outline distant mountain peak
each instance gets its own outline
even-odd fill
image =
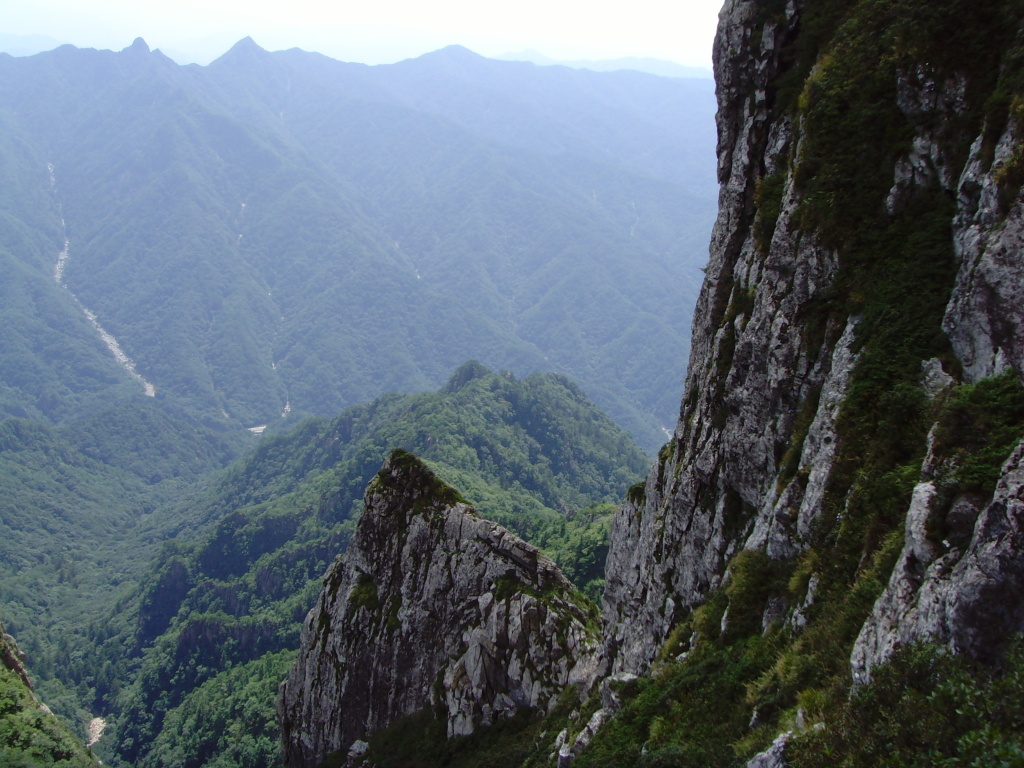
[[[535,49],[526,49],[522,51],[507,53],[494,58],[504,61],[525,61],[541,66],[557,65],[600,72],[611,72],[625,70],[638,71],[663,77],[684,78],[713,79],[713,73],[709,68],[683,65],[675,62],[648,57],[624,57],[607,60],[557,60],[547,56]]]
[[[251,36],[246,36],[233,45],[230,49],[215,60],[212,64],[222,63],[226,61],[235,62],[254,62],[258,57],[262,57],[267,55],[267,51],[260,46]]]
[[[251,36],[246,36],[237,42],[229,51],[253,51],[266,52],[261,46],[259,46]]]
[[[437,53],[452,56],[470,56],[476,58],[480,58],[480,55],[466,47],[458,44],[454,44],[443,47],[434,53]]]
[[[461,45],[453,44],[418,57],[420,60],[464,63],[484,61],[485,57]]]
[[[143,53],[147,54],[150,53],[150,49],[145,40],[141,37],[136,37],[130,46],[124,49],[125,53],[129,51],[139,53]]]
[[[490,375],[490,370],[476,360],[471,360],[461,365],[452,375],[442,391],[447,392],[456,392],[473,380]]]

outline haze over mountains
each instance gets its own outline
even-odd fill
[[[676,237],[656,201],[691,194],[674,175],[682,147],[648,154],[661,132],[643,83],[576,74],[564,90],[454,48],[393,67],[348,69],[299,52],[268,55],[246,40],[211,68],[177,67],[139,42],[120,54],[59,50],[4,81],[0,161],[11,182],[0,196],[4,281],[0,506],[0,614],[32,662],[0,631],[0,765],[96,765],[40,702],[47,701],[81,734],[96,718],[104,764],[137,768],[409,768],[698,766],[708,768],[1018,765],[1024,752],[1024,384],[1024,252],[1024,3],[725,0],[715,49],[720,203],[694,323],[689,371],[675,429],[644,480],[623,489],[646,459],[579,386],[557,372],[519,376],[466,361],[434,393],[388,394],[286,431],[292,418],[379,376],[429,379],[438,353],[484,348],[483,359],[563,364],[572,349],[620,355],[604,379],[599,355],[582,367],[589,391],[643,392],[627,374],[681,369],[618,354],[658,348],[661,245]]]
[[[681,376],[658,361],[685,361],[690,302],[695,292],[714,205],[711,82],[657,78],[633,72],[595,73],[487,60],[457,46],[388,67],[346,64],[297,50],[269,54],[247,38],[207,68],[178,66],[140,40],[121,53],[65,48],[27,58],[0,57],[6,190],[3,252],[18,280],[21,310],[8,326],[1,402],[5,413],[60,420],[86,404],[130,389],[73,299],[53,282],[54,265],[67,240],[69,254],[60,277],[163,397],[183,400],[189,409],[248,428],[273,422],[287,412],[329,414],[387,391],[435,388],[466,358],[514,371],[555,370],[568,374],[652,451],[674,419]],[[39,334],[46,337],[41,361],[13,363]],[[61,337],[33,325],[50,313],[60,315]],[[47,370],[25,383],[12,372],[42,365]],[[82,357],[70,370],[60,360]]]
[[[652,57],[630,56],[608,59],[571,59],[550,57],[535,49],[531,48],[488,57],[499,60],[529,62],[544,66],[564,66],[602,72],[622,70],[631,70],[666,77],[711,79],[714,75],[709,67],[683,65],[676,62]],[[221,36],[215,36],[174,43],[171,47],[162,44],[159,50],[179,64],[195,63],[205,65],[222,55],[224,47],[214,48],[214,40]],[[47,35],[7,34],[0,33],[0,53],[7,53],[13,56],[28,56],[48,51],[70,42],[66,39],[60,40]],[[328,52],[331,57],[347,61],[365,61],[353,55],[347,56],[332,55]],[[300,45],[303,49],[324,50],[316,46]],[[90,47],[80,44],[76,47]]]
[[[562,60],[551,58],[534,49],[527,49],[519,52],[505,54],[496,58],[511,61],[525,61],[544,66],[558,65],[603,72],[626,70],[638,71],[665,77],[688,78],[710,78],[714,75],[709,68],[682,65],[674,62],[647,57],[626,57],[604,60],[583,59],[577,60]]]
[[[600,73],[487,60],[457,46],[388,67],[347,64],[298,50],[270,54],[246,38],[208,67],[180,66],[139,40],[120,53],[63,47],[28,58],[0,55],[0,314],[0,553],[11,568],[0,582],[0,616],[28,655],[40,698],[72,723],[100,713],[110,722],[99,750],[108,764],[138,759],[152,765],[201,764],[209,748],[248,768],[278,752],[269,696],[296,646],[298,625],[330,560],[344,548],[366,482],[392,447],[420,452],[487,513],[548,549],[582,588],[598,591],[610,510],[646,462],[623,426],[653,454],[674,421],[687,345],[685,337],[715,205],[711,81],[670,80],[636,72]],[[258,723],[242,742],[220,742],[225,717]],[[210,725],[201,744],[179,737],[197,717]],[[310,414],[339,420],[307,423],[280,437]],[[442,387],[436,395],[383,395]],[[243,463],[210,478],[240,454]],[[607,408],[616,427],[587,398]]]

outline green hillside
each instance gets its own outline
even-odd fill
[[[435,393],[384,396],[367,405],[350,408],[334,420],[312,419],[291,432],[265,436],[249,455],[195,487],[173,477],[151,482],[150,489],[177,489],[180,498],[141,512],[117,500],[146,498],[131,467],[115,468],[83,453],[103,458],[103,448],[84,428],[76,431],[77,450],[40,426],[33,450],[65,450],[66,483],[86,495],[85,477],[73,474],[79,465],[96,479],[96,508],[83,508],[83,519],[117,527],[116,547],[98,534],[71,542],[76,519],[70,519],[67,543],[48,550],[57,541],[40,533],[35,549],[39,584],[59,565],[57,552],[69,552],[60,577],[43,595],[67,604],[50,608],[56,642],[34,634],[33,649],[41,658],[40,678],[67,716],[74,718],[82,708],[112,716],[109,734],[97,747],[107,765],[201,765],[215,753],[225,766],[271,766],[278,750],[271,692],[297,649],[299,626],[320,588],[323,572],[344,549],[360,509],[363,490],[392,449],[403,448],[421,455],[487,517],[498,520],[544,548],[591,597],[599,596],[612,506],[645,471],[648,461],[629,436],[590,402],[576,385],[556,374],[534,374],[522,380],[467,362]],[[253,740],[243,749],[224,737],[217,724],[242,718]],[[45,609],[14,590],[6,606],[22,620]],[[81,588],[98,601],[73,603],[69,592]],[[122,515],[101,514],[103,500]],[[72,605],[83,627],[71,628]],[[101,565],[118,563],[116,576]],[[111,478],[121,478],[123,491],[112,485]]]
[[[34,694],[18,647],[0,622],[0,763],[9,768],[94,768],[100,764],[83,745],[42,704]]]
[[[63,47],[34,57],[0,59],[0,400],[0,528],[7,571],[0,581],[0,612],[32,658],[41,697],[80,732],[89,712],[132,712],[97,748],[114,762],[113,739],[173,764],[181,746],[151,724],[183,696],[197,708],[224,685],[252,690],[294,644],[296,626],[326,565],[343,547],[366,482],[393,446],[417,451],[491,515],[547,547],[592,596],[599,589],[609,510],[645,467],[637,446],[593,408],[583,391],[652,452],[673,420],[680,378],[665,361],[685,360],[689,305],[677,296],[694,296],[715,199],[711,87],[630,73],[584,73],[489,61],[456,47],[391,67],[349,65],[297,50],[271,54],[244,40],[210,67],[181,67],[139,41],[120,53]],[[231,640],[222,657],[165,659],[190,633]],[[460,363],[473,357],[510,375],[461,368],[464,386],[424,398],[382,392],[436,390]],[[226,475],[211,476],[256,443],[259,450]],[[155,679],[180,692],[153,708]],[[180,711],[167,727],[180,727],[199,710]],[[577,386],[533,371],[571,375]],[[263,439],[245,430],[267,426]],[[231,668],[230,681],[210,675]]]
[[[7,566],[0,581],[0,611],[31,659],[40,694],[54,711],[79,725],[86,707],[110,694],[112,683],[127,662],[127,648],[116,643],[99,666],[83,650],[108,640],[130,625],[120,609],[136,588],[165,537],[172,519],[160,513],[161,506],[183,495],[199,477],[233,459],[240,445],[236,436],[213,430],[142,395],[114,409],[98,411],[57,429],[25,418],[0,420],[0,558]],[[84,695],[67,681],[89,679],[89,697]],[[108,622],[107,615],[114,604],[119,608]]]

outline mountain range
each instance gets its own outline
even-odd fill
[[[570,375],[650,451],[663,443],[681,381],[655,361],[685,360],[690,306],[676,297],[694,297],[715,202],[711,82],[663,79],[635,72],[597,73],[487,60],[457,46],[386,67],[348,64],[296,50],[268,54],[247,38],[208,67],[178,66],[140,40],[120,53],[62,48],[27,58],[0,56],[1,150],[7,183],[0,246],[8,273],[0,406],[6,414],[58,421],[143,390],[235,428],[253,428],[304,415],[328,415],[386,392],[434,389],[467,358],[518,374],[547,369]],[[113,341],[133,375],[125,377],[107,349]]]
[[[38,666],[5,636],[0,645],[0,748],[24,764],[87,764],[99,753],[108,765],[327,768],[334,766],[786,768],[1021,764],[1024,709],[1024,317],[1019,300],[1024,271],[1024,7],[1016,0],[980,4],[957,0],[726,0],[715,45],[719,201],[676,425],[645,478],[628,486],[645,460],[626,435],[567,376],[461,363],[433,393],[392,394],[284,429],[311,399],[294,381],[298,355],[323,377],[332,351],[356,342],[318,315],[300,339],[332,338],[324,347],[276,346],[254,305],[292,334],[288,312],[345,310],[375,318],[376,304],[320,298],[333,268],[362,262],[292,250],[284,223],[304,210],[336,224],[331,240],[312,224],[310,244],[342,242],[348,255],[372,244],[381,270],[344,276],[364,288],[426,281],[455,239],[490,257],[444,273],[463,292],[442,296],[408,333],[410,303],[376,341],[392,364],[459,314],[472,327],[484,312],[467,279],[486,275],[498,296],[520,300],[526,283],[487,243],[564,243],[572,222],[577,243],[601,220],[608,243],[626,243],[611,191],[628,189],[638,214],[630,240],[650,222],[644,183],[676,189],[669,159],[600,160],[607,144],[524,104],[479,110],[465,75],[481,62],[460,48],[367,73],[345,70],[347,101],[316,101],[297,76],[325,62],[297,51],[270,56],[247,40],[207,70],[170,65],[139,41],[122,54],[88,53],[113,84],[95,104],[141,126],[119,152],[83,152],[71,187],[92,176],[113,194],[60,193],[71,155],[51,156],[36,137],[61,133],[53,102],[7,99],[28,109],[3,112],[16,136],[1,156],[15,178],[44,162],[49,185],[7,195],[12,347],[44,390],[7,371],[0,463],[15,570],[0,581],[0,614]],[[148,336],[103,303],[122,277],[165,266],[189,288],[148,280],[121,302],[161,308]],[[171,188],[171,228],[126,227],[106,206],[154,201],[160,184]],[[588,189],[601,215],[554,202],[580,201],[581,188],[545,182],[597,168],[616,187]],[[571,260],[557,262],[574,283],[557,309],[607,306]],[[131,339],[155,338],[175,328],[173,371]],[[40,703],[44,699],[79,733],[110,730],[85,753]],[[66,96],[99,70],[84,64],[46,82]],[[133,114],[123,89],[135,67],[162,73],[131,92],[149,108]],[[378,135],[389,137],[391,164],[360,166]],[[475,193],[455,203],[429,195],[433,178]],[[370,216],[383,200],[417,200],[400,218]],[[545,206],[513,193],[536,168]],[[524,246],[517,254],[553,286],[546,260]],[[429,137],[427,154],[405,152],[409,136]],[[610,327],[598,311],[579,338]],[[265,172],[279,185],[242,195]],[[218,258],[199,258],[200,249],[220,236]],[[319,125],[335,126],[346,142],[328,143]],[[453,125],[464,144],[461,153],[443,140]],[[594,115],[604,140],[621,133]],[[232,350],[241,379],[219,363]],[[543,325],[568,334],[556,311]],[[237,203],[233,230],[218,217]],[[34,695],[25,669],[41,669]],[[598,77],[555,68],[558,77]]]
[[[1018,302],[1024,280],[1024,8],[1019,2],[771,0],[726,0],[715,45],[720,205],[695,318],[686,385],[676,429],[643,483],[632,487],[614,515],[605,572],[599,649],[550,568],[507,531],[481,533],[463,504],[401,455],[391,456],[370,486],[349,557],[332,569],[303,628],[301,646],[279,700],[286,765],[423,766],[742,767],[1017,765],[1022,759],[1024,588],[1024,317]],[[447,553],[469,551],[482,540],[501,541],[472,567]],[[340,696],[350,681],[371,681],[357,707]],[[462,643],[420,640],[435,625],[450,627]],[[451,601],[439,597],[448,576],[433,564],[451,562]]]
[[[242,752],[213,748],[245,766],[277,753],[272,701],[251,692],[269,690],[294,653],[300,617],[326,567],[347,542],[363,487],[392,447],[416,450],[485,512],[544,547],[593,599],[599,592],[611,503],[640,476],[645,461],[636,445],[589,402],[598,399],[653,452],[674,417],[673,399],[651,377],[647,360],[686,356],[686,314],[675,295],[694,295],[714,198],[711,84],[669,81],[635,72],[602,74],[487,60],[456,47],[384,68],[345,64],[299,50],[267,53],[247,38],[209,67],[178,66],[140,40],[120,53],[64,47],[24,59],[0,55],[0,159],[6,183],[0,194],[0,480],[4,562],[13,566],[0,581],[0,614],[31,660],[36,695],[82,734],[92,713],[107,717],[107,733],[95,748],[108,764],[127,759],[170,765],[208,753],[175,737],[182,722],[230,717],[226,702],[260,723]],[[207,658],[196,638],[214,636],[241,645],[236,653]],[[278,569],[272,598],[264,579]],[[393,394],[441,388],[437,395]],[[174,696],[159,694],[173,679]]]

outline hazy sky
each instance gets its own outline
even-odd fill
[[[619,0],[613,3],[575,0],[347,0],[85,0],[0,0],[0,33],[11,35],[41,35],[83,47],[122,49],[138,36],[177,59],[200,60],[219,54],[248,34],[269,51],[296,46],[345,60],[378,63],[397,61],[457,42],[489,57],[533,48],[554,59],[606,59],[627,56],[652,57],[709,68],[711,45],[722,0]]]

